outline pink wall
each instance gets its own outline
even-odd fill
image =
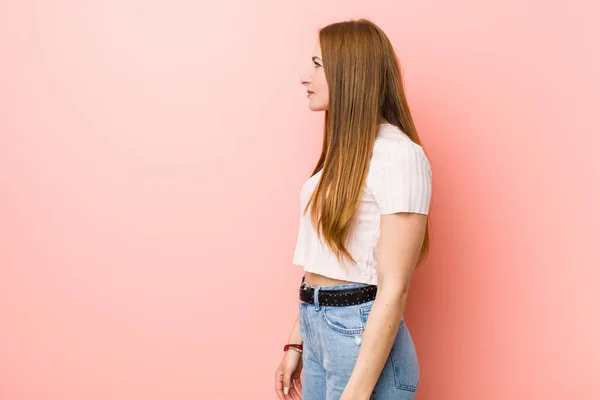
[[[262,1],[226,3],[133,1],[0,1],[0,400],[59,399],[275,399],[273,376],[295,316],[300,268],[290,264],[297,231],[298,190],[318,157],[323,114],[310,112],[299,77],[307,69],[318,26],[361,15],[381,25],[397,48],[418,127],[434,171],[431,257],[414,278],[406,318],[418,348],[422,374],[419,400],[574,399],[599,398],[600,321],[598,228],[599,218],[598,94],[597,5],[590,1],[375,1]]]

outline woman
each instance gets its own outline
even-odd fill
[[[413,270],[427,257],[429,247],[428,218],[432,188],[432,174],[428,159],[420,144],[405,97],[399,65],[390,41],[381,29],[368,20],[358,19],[329,25],[321,29],[312,54],[313,66],[300,80],[307,87],[310,110],[325,111],[324,138],[321,155],[312,175],[301,188],[301,217],[293,264],[303,266],[304,273],[299,291],[299,312],[285,349],[285,354],[276,373],[276,391],[280,399],[328,400],[373,399],[414,399],[419,382],[419,367],[415,347],[403,316]]]

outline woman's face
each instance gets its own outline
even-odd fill
[[[319,40],[317,40],[313,50],[310,70],[305,73],[301,78],[302,85],[306,86],[307,91],[312,93],[307,93],[309,100],[309,108],[314,111],[324,111],[328,109],[329,93],[327,82],[325,76]]]

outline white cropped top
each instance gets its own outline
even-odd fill
[[[335,256],[318,237],[311,223],[310,216],[310,206],[305,216],[302,212],[318,183],[322,170],[311,177],[303,184],[300,195],[301,211],[298,235],[292,263],[303,267],[304,271],[312,272],[336,279],[377,285],[377,256],[379,237],[380,215],[401,212],[428,214],[432,191],[432,173],[429,162],[421,146],[415,143],[395,125],[385,123],[379,125],[367,176],[366,186],[361,197],[355,229],[346,247],[357,263],[346,262],[347,273],[339,263]]]

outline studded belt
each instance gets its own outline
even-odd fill
[[[334,290],[319,289],[318,299],[319,305],[330,306],[346,306],[360,304],[375,299],[377,288],[376,284],[362,287]],[[299,290],[299,297],[302,302],[314,304],[314,295],[315,289],[303,282]]]

